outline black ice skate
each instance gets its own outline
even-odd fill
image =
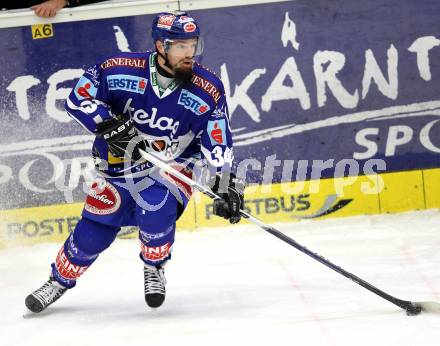
[[[57,300],[66,292],[67,288],[66,288],[51,278],[42,286],[31,294],[26,297],[25,304],[26,306],[31,312],[38,313],[42,311]]]
[[[166,291],[165,287],[166,281],[164,274],[164,270],[163,266],[151,266],[144,264],[144,287],[145,299],[148,306],[155,308],[161,306],[165,299]]]

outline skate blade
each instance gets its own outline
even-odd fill
[[[27,308],[26,308],[23,314],[22,313],[22,317],[25,319],[28,319],[36,317],[38,314],[33,312]]]

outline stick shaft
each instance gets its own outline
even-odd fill
[[[265,223],[261,220],[242,210],[240,212],[243,218],[247,219],[272,235],[292,246],[298,250],[342,275],[363,287],[373,293],[394,304],[407,311],[415,306],[413,302],[396,298],[385,292],[379,289],[357,276],[334,264],[319,254],[313,252],[307,248],[273,227]],[[166,172],[170,174],[213,199],[221,198],[220,197],[207,188],[181,173],[166,163],[162,161],[153,155],[140,150],[142,156],[147,160]]]

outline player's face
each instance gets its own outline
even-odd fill
[[[180,40],[168,41],[165,46],[168,60],[173,69],[191,69],[194,62],[194,57],[197,47],[197,42],[198,42],[196,38],[192,38],[185,40]]]
[[[169,66],[161,66],[172,71],[175,78],[183,82],[188,82],[191,80],[193,73],[192,69],[194,62],[194,57],[196,54],[198,46],[198,38],[190,38],[192,39],[180,40],[167,40],[163,42],[158,41],[157,49],[164,59],[165,54],[168,61]]]

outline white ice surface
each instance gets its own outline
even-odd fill
[[[166,266],[168,297],[161,308],[154,311],[146,307],[143,296],[142,262],[138,259],[138,240],[117,240],[80,279],[77,286],[44,312],[29,318],[23,319],[25,296],[46,281],[50,263],[56,254],[60,244],[43,244],[0,251],[0,346],[34,345],[122,345],[282,345],[346,345],[423,346],[440,345],[440,315],[424,313],[409,318],[404,311],[327,268],[269,234],[252,226],[241,226],[233,229],[209,229],[196,232],[178,232],[172,261]],[[399,298],[415,301],[440,300],[440,211],[429,211],[396,215],[350,218],[274,225],[297,241],[381,289]]]

